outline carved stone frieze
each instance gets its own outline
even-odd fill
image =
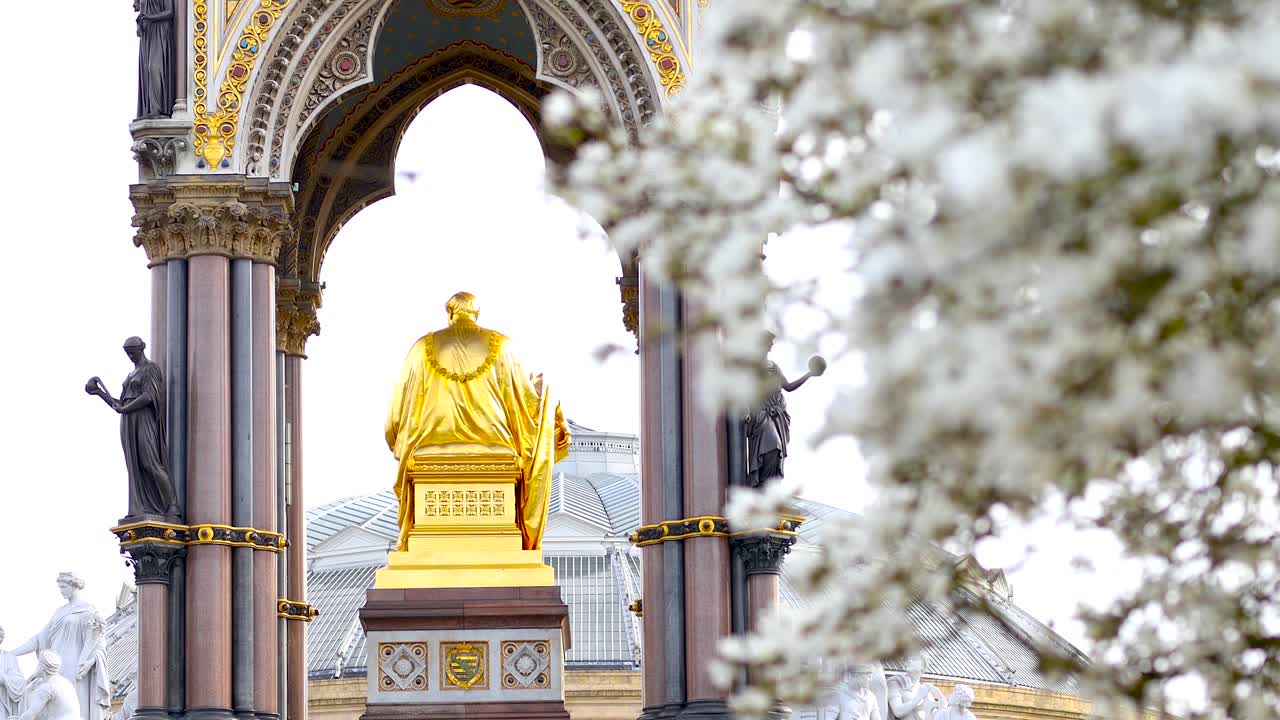
[[[529,13],[534,22],[536,34],[541,48],[542,70],[545,75],[574,88],[594,87],[597,85],[590,65],[576,43],[551,15],[539,5],[533,4],[529,6]]]
[[[174,259],[213,254],[274,264],[284,241],[292,232],[290,221],[292,198],[289,189],[262,183],[248,184],[239,181],[211,183],[156,183],[134,186],[131,195],[135,210],[133,224],[136,229],[134,243],[145,249],[152,264]]]
[[[762,574],[779,574],[783,560],[797,540],[795,535],[770,532],[738,536],[731,539],[731,545],[734,551],[743,558],[747,575]]]
[[[554,5],[569,21],[602,67],[608,87],[621,114],[619,121],[633,140],[638,138],[639,128],[650,123],[658,109],[647,70],[632,44],[630,32],[618,23],[615,8],[606,0],[582,0],[576,3],[565,0],[555,0]],[[579,11],[578,5],[586,10],[586,17]],[[601,42],[602,37],[608,44],[608,50]]]
[[[349,26],[323,61],[318,74],[308,90],[295,127],[300,130],[315,111],[328,99],[343,90],[364,80],[369,75],[367,58],[370,41],[381,7],[375,5]]]
[[[365,0],[341,0],[321,26],[296,62],[294,58],[316,25],[336,0],[308,0],[291,13],[292,22],[278,34],[268,55],[272,60],[263,70],[263,78],[257,83],[252,103],[251,129],[247,147],[248,171],[254,175],[268,174],[278,178],[280,154],[288,118],[305,77],[305,68],[309,67],[329,36],[353,8]],[[269,167],[261,167],[269,148],[271,152]],[[280,98],[280,108],[272,125],[272,112]]]
[[[131,149],[142,170],[144,179],[161,179],[175,174],[177,156],[188,148],[188,143],[184,137],[142,137],[134,142]]]

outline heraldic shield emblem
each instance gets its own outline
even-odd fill
[[[442,661],[441,665],[443,677],[442,688],[447,689],[484,689],[488,687],[488,682],[486,669],[488,660],[488,642],[446,642],[441,644]]]

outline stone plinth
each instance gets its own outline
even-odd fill
[[[369,590],[360,617],[368,638],[368,704],[362,720],[467,719],[569,719],[564,703],[564,654],[569,646],[568,609],[555,586]]]

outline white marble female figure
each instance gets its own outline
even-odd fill
[[[931,684],[920,682],[925,665],[925,657],[917,656],[906,660],[906,674],[892,676],[888,681],[888,702],[891,715],[898,720],[935,720],[935,714],[946,706],[946,699],[938,688]]]
[[[21,707],[26,680],[22,673],[15,656],[11,653],[0,649],[0,720],[16,717],[21,714]],[[4,641],[5,635],[3,628],[0,628],[0,644]]]
[[[90,604],[80,598],[80,592],[84,587],[84,581],[73,574],[64,572],[59,575],[57,581],[60,592],[68,602],[56,611],[48,624],[34,637],[14,650],[13,655],[20,656],[37,651],[54,650],[62,659],[60,674],[74,686],[79,703],[79,715],[82,720],[103,720],[110,717],[110,687],[103,630],[104,626],[102,618]]]
[[[970,708],[975,700],[975,694],[972,688],[963,684],[957,684],[949,698],[949,703],[947,708],[941,711],[935,716],[935,720],[978,720]]]
[[[20,720],[80,720],[80,709],[75,686],[59,673],[63,662],[57,652],[50,650],[41,650],[38,655],[38,667],[36,673],[27,684],[25,695],[25,708]]]
[[[888,720],[881,715],[880,701],[872,689],[873,680],[879,666],[856,665],[837,692],[834,699],[838,705],[838,711],[833,715],[839,720]]]

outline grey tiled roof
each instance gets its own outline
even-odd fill
[[[358,611],[365,601],[366,590],[373,586],[377,566],[365,566],[324,572],[313,572],[308,575],[308,599],[321,614],[308,625],[307,636],[308,655],[307,659],[308,671],[312,676],[338,677],[364,674],[367,663],[367,649],[363,630],[359,622]]]
[[[589,480],[560,473],[553,475],[550,492],[549,514],[562,513],[600,529],[603,534],[610,535],[615,534],[608,514],[599,494]]]

